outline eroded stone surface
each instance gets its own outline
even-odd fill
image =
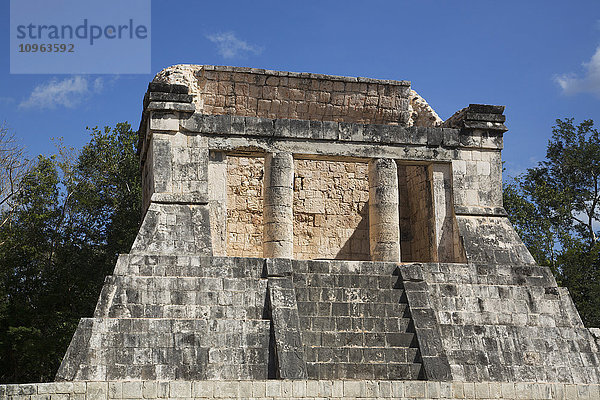
[[[410,116],[408,126],[414,126],[431,127],[440,126],[443,122],[443,121],[429,104],[418,93],[411,89],[409,99],[409,110]]]

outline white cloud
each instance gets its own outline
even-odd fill
[[[560,86],[564,94],[570,95],[578,93],[582,93],[586,92],[600,95],[600,45],[596,50],[590,61],[582,64],[585,70],[584,75],[570,74],[565,74],[557,76],[554,79],[556,83]]]
[[[102,78],[97,78],[91,82],[87,77],[81,76],[73,76],[61,80],[53,79],[48,82],[36,86],[28,98],[20,103],[19,107],[24,108],[35,108],[33,107],[52,109],[59,107],[74,108],[94,93],[98,93],[103,89],[104,83]]]
[[[261,53],[263,49],[258,46],[252,45],[247,42],[236,37],[233,32],[225,32],[221,33],[217,33],[206,36],[209,40],[217,45],[218,53],[223,57],[227,59],[243,56],[249,53],[257,55]]]

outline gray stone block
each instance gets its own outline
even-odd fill
[[[270,137],[274,135],[275,129],[274,125],[276,120],[265,118],[260,118],[246,117],[245,133],[249,136],[259,136]]]
[[[283,379],[298,379],[307,378],[304,351],[302,347],[302,343],[298,311],[293,283],[291,277],[283,278],[285,277],[277,278],[269,278],[268,290],[270,311],[274,335],[278,369],[278,376]]]
[[[291,276],[293,271],[292,260],[288,259],[280,258],[271,258],[265,260],[265,264],[266,274],[267,277],[284,277]]]

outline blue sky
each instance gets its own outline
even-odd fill
[[[0,106],[0,116],[26,147],[31,156],[54,152],[52,137],[63,137],[66,144],[80,148],[88,139],[85,126],[105,126],[128,120],[134,128],[138,127],[143,97],[147,84],[157,72],[170,65],[184,63],[246,66],[269,69],[413,81],[411,86],[424,97],[443,119],[470,103],[506,104],[507,126],[503,156],[509,174],[514,175],[544,158],[546,146],[555,118],[595,119],[600,123],[600,2],[596,0],[564,2],[551,0],[463,1],[306,1],[298,2],[270,1],[234,1],[152,0],[152,32],[151,75],[18,75],[9,73],[9,0],[1,0],[0,24],[3,39],[0,44]]]

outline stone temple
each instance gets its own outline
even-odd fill
[[[600,331],[585,328],[566,288],[558,287],[549,269],[538,266],[510,224],[502,203],[502,151],[505,118],[503,106],[471,104],[443,122],[407,82],[228,67],[179,65],[162,70],[147,87],[139,133],[144,219],[130,253],[120,255],[113,274],[107,277],[93,317],[82,319],[57,374],[56,383],[0,386],[0,399],[32,398],[411,398],[600,399]]]

